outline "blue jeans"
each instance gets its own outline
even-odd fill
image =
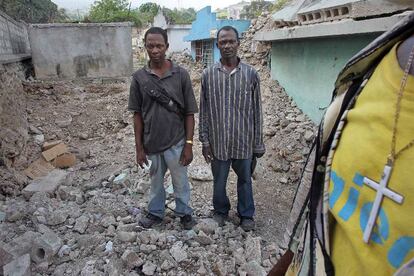
[[[211,164],[214,181],[213,204],[215,213],[227,216],[230,209],[230,202],[227,196],[226,189],[226,184],[229,172],[230,164],[238,177],[237,184],[237,194],[238,198],[237,209],[239,216],[243,218],[253,218],[255,210],[252,187],[251,168],[252,159],[231,159],[226,161],[222,161],[214,158]]]
[[[184,146],[184,140],[181,140],[180,142],[161,153],[147,156],[153,162],[150,169],[151,181],[150,195],[149,199],[148,208],[149,213],[162,218],[164,217],[165,209],[166,194],[164,186],[164,177],[167,169],[169,169],[171,174],[176,206],[175,210],[175,214],[180,217],[188,214],[192,215],[192,209],[189,205],[190,199],[190,188],[187,173],[187,168],[178,163]]]

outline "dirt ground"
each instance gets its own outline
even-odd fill
[[[72,152],[78,152],[82,162],[71,168],[75,179],[86,179],[90,183],[98,182],[110,172],[134,166],[135,155],[134,140],[131,114],[126,109],[129,91],[129,79],[114,80],[76,81],[46,82],[36,82],[26,83],[24,87],[27,92],[29,123],[42,131],[46,141],[60,139],[72,148]],[[256,213],[257,233],[267,241],[280,242],[303,161],[309,144],[300,133],[293,131],[302,124],[304,130],[313,130],[310,123],[296,122],[297,117],[291,116],[292,122],[283,122],[279,115],[300,114],[280,87],[270,80],[268,75],[263,75],[262,87],[266,132],[266,145],[267,151],[264,157],[259,160],[254,179],[254,196],[257,209]],[[192,180],[193,192],[192,203],[195,208],[195,212],[202,216],[207,214],[205,210],[198,210],[207,206],[211,211],[212,181],[204,181]],[[194,160],[190,166],[190,171],[194,168],[198,170],[210,171],[201,154],[201,145],[198,141],[198,128],[196,128],[194,151]],[[235,207],[236,203],[236,176],[231,172],[228,184],[228,190],[234,212],[233,217],[236,223]],[[199,93],[199,83],[201,70],[195,71],[188,68],[191,73],[197,98]],[[40,147],[31,141],[31,149],[28,160],[36,160],[40,154]],[[282,104],[286,105],[292,110],[281,110]],[[275,99],[279,100],[278,104],[274,104]],[[67,126],[59,127],[68,122]]]
[[[266,153],[258,162],[253,183],[256,212],[256,230],[248,234],[238,227],[236,184],[237,179],[234,173],[230,173],[227,188],[232,207],[229,220],[224,227],[219,227],[212,219],[212,179],[210,167],[203,159],[198,138],[198,115],[196,121],[194,159],[188,168],[192,191],[191,202],[198,225],[192,230],[184,232],[173,212],[174,203],[172,191],[168,193],[165,223],[159,228],[148,230],[137,228],[137,220],[144,215],[148,200],[149,174],[135,165],[135,153],[132,115],[127,109],[130,78],[62,81],[39,81],[32,79],[23,82],[24,97],[18,103],[26,106],[27,122],[21,127],[28,128],[27,144],[20,146],[21,152],[12,170],[0,165],[0,177],[4,194],[0,196],[0,246],[16,258],[27,252],[40,235],[54,238],[60,246],[59,252],[46,261],[32,265],[31,270],[39,275],[265,275],[277,261],[278,253],[283,250],[282,239],[296,187],[316,129],[314,125],[297,107],[276,81],[272,80],[267,65],[269,45],[258,45],[255,56],[251,54],[252,43],[250,38],[257,28],[252,26],[240,48],[241,59],[254,66],[260,75],[263,110]],[[20,193],[30,180],[22,176],[22,170],[29,164],[40,157],[43,141],[62,140],[77,157],[76,165],[64,170],[66,175],[53,195],[39,192],[29,196]],[[199,102],[201,64],[195,63],[187,57],[176,55],[171,58],[189,71],[196,96]],[[167,171],[165,186],[169,192],[171,180]],[[263,26],[268,19],[262,18],[259,25]],[[18,148],[11,143],[10,149]]]

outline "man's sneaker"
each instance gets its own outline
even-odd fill
[[[254,230],[255,228],[255,223],[253,219],[249,218],[241,218],[241,221],[240,226],[243,230],[247,232],[250,231]]]
[[[213,219],[217,222],[219,227],[220,227],[224,226],[226,218],[228,217],[224,215],[219,213],[215,213],[213,216]]]
[[[150,228],[156,225],[158,225],[162,223],[162,219],[161,218],[154,215],[150,213],[146,216],[144,217],[139,220],[139,225],[145,228]]]
[[[191,230],[193,226],[197,224],[196,222],[191,215],[188,214],[180,218],[181,223],[184,229],[187,230]]]

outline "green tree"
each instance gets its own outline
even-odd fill
[[[149,2],[142,4],[139,8],[139,12],[143,13],[147,13],[152,14],[155,18],[155,16],[160,8],[160,6],[155,3]]]
[[[176,8],[172,10],[164,7],[162,10],[164,15],[166,16],[168,22],[172,24],[189,24],[193,22],[196,18],[196,12],[193,8],[183,9],[178,9]]]
[[[126,0],[98,0],[100,1],[95,1],[91,8],[89,15],[85,19],[85,21],[96,22],[124,22],[128,21],[133,22],[135,26],[141,26],[142,24],[140,19],[138,13],[134,12],[135,11],[130,11],[129,6],[129,2]]]
[[[136,12],[138,13],[139,17],[142,21],[143,23],[147,23],[148,24],[152,23],[154,18],[158,12],[159,9],[161,9],[161,7],[155,3],[149,2],[141,5]]]
[[[268,1],[260,0],[254,0],[256,1],[252,1],[249,5],[244,6],[240,15],[241,18],[248,19],[253,19],[258,17],[262,12],[267,10],[271,10],[272,6],[273,6],[272,2]]]
[[[0,9],[10,16],[18,20],[22,20],[28,23],[50,23],[55,22],[60,20],[60,15],[56,4],[49,0],[0,0]]]
[[[282,9],[286,4],[290,2],[289,0],[276,0],[271,8],[271,11],[274,12],[275,12]]]

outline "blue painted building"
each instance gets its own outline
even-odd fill
[[[192,22],[192,26],[189,35],[185,36],[183,40],[191,42],[191,54],[194,60],[203,62],[207,66],[208,66],[220,60],[220,53],[216,43],[216,39],[217,31],[222,27],[228,25],[232,26],[237,29],[240,35],[248,29],[250,25],[250,20],[235,20],[227,19],[221,20],[216,18],[216,13],[211,12],[211,6],[206,6],[206,7],[198,11],[196,16],[196,20]]]

